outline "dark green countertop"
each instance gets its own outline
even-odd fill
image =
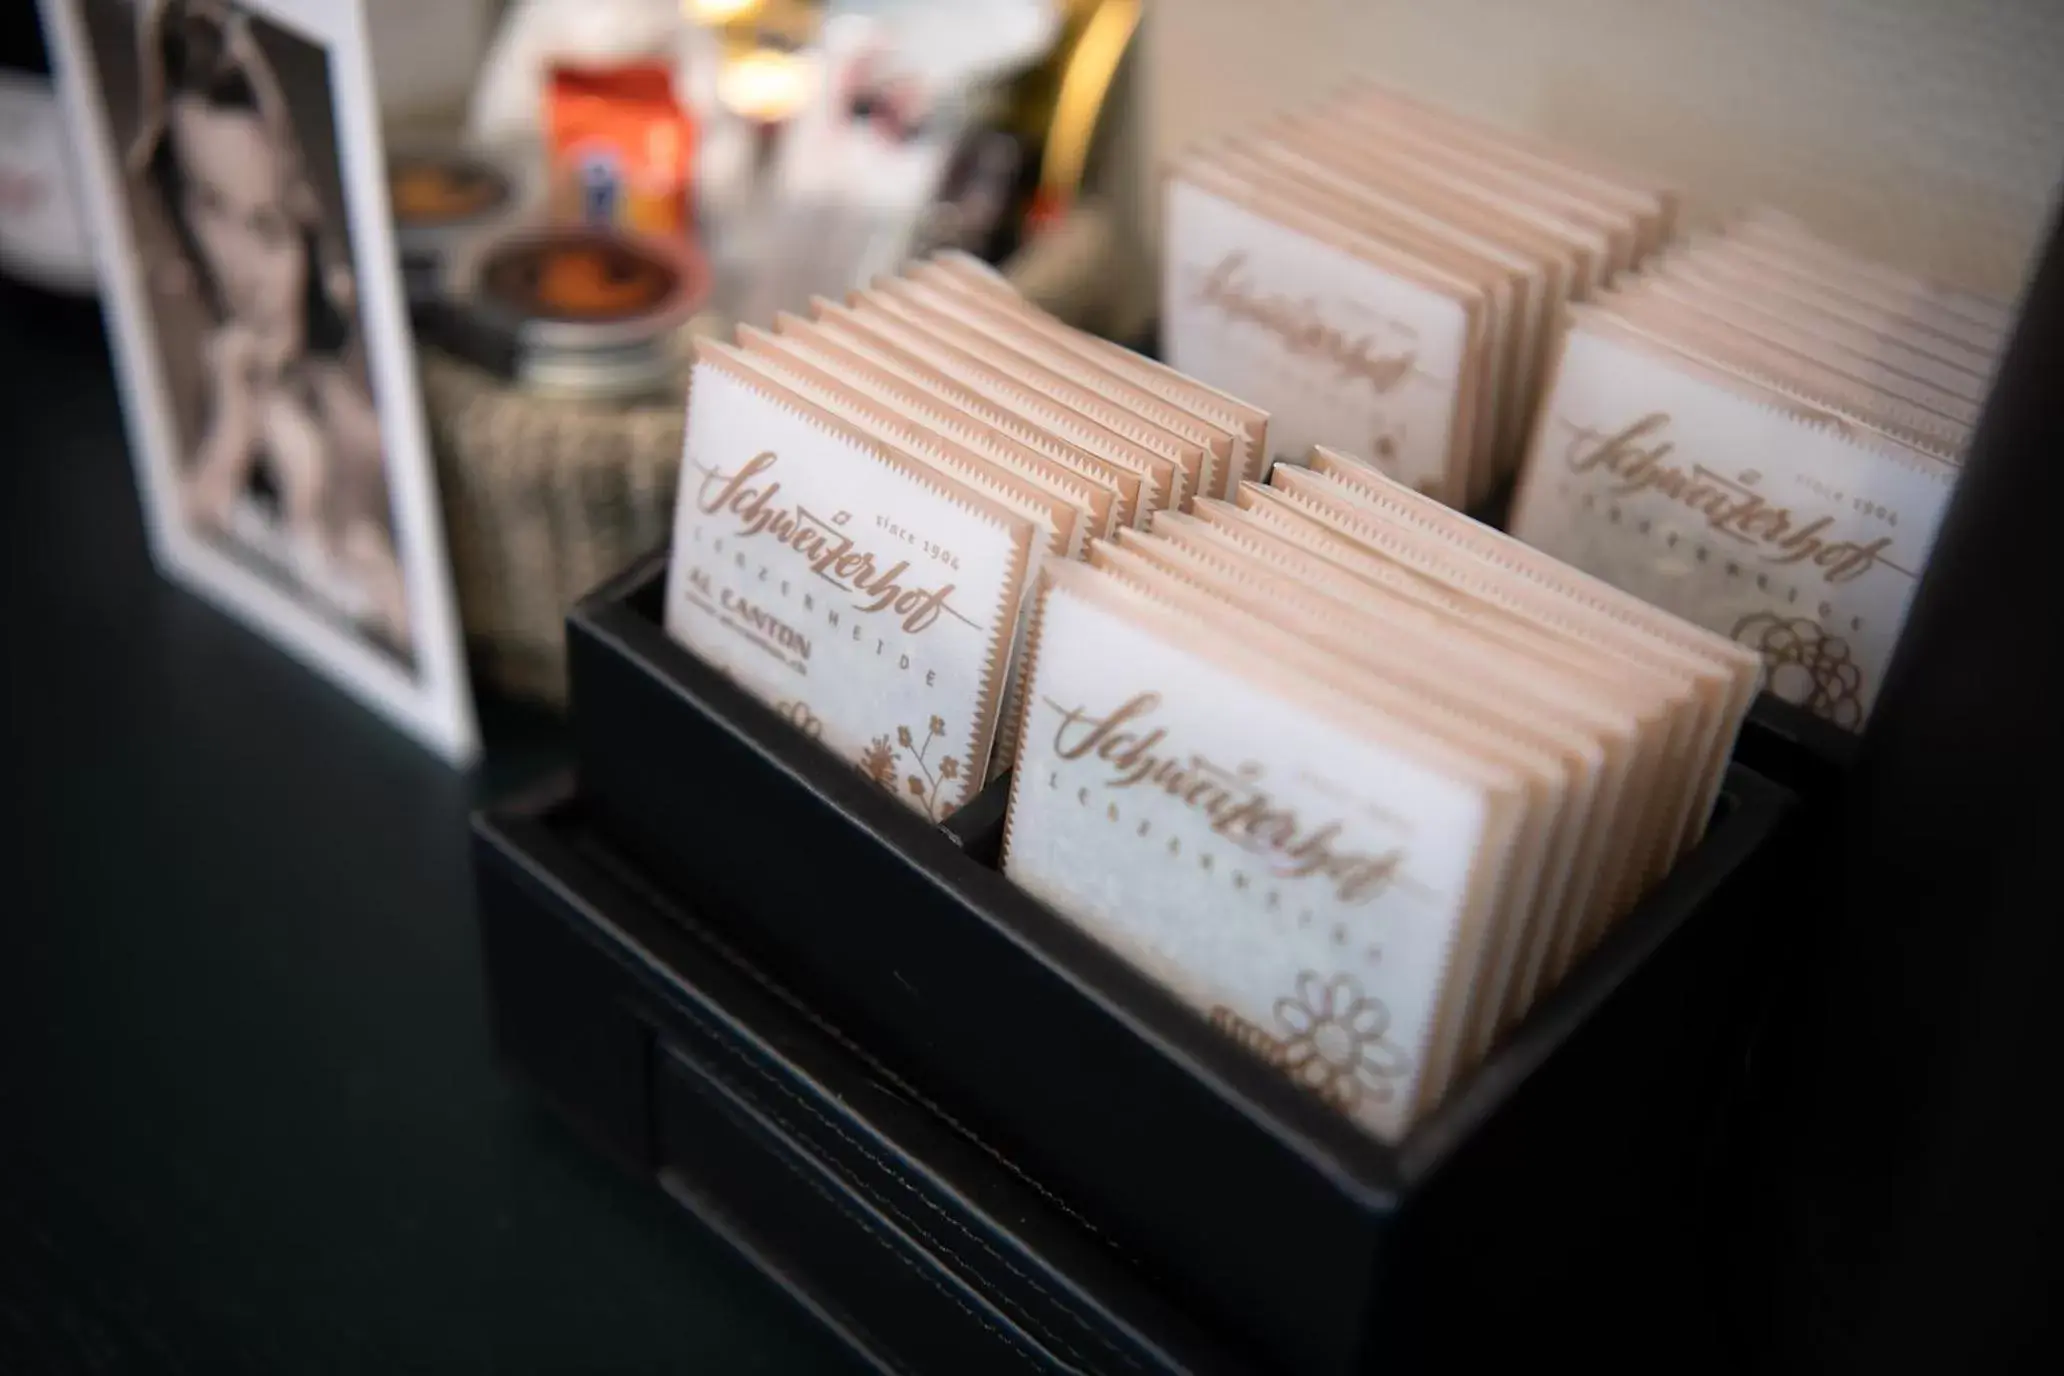
[[[727,1373],[847,1370],[843,1360],[765,1283],[645,1185],[616,1174],[497,1072],[488,1042],[469,881],[466,814],[475,800],[550,766],[561,750],[551,724],[511,709],[488,710],[489,760],[473,778],[454,773],[265,642],[155,575],[145,550],[116,394],[95,311],[0,286],[0,561],[0,674],[7,716],[0,751],[0,1318],[0,1372],[648,1372]]]

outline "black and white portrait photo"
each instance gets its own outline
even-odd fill
[[[472,730],[435,498],[393,271],[362,15],[357,0],[48,0],[77,141],[95,190],[101,276],[161,561],[435,737],[469,738]]]

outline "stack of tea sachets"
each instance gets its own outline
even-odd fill
[[[943,818],[1008,763],[1013,742],[997,739],[999,722],[1012,722],[1027,596],[1042,566],[1081,558],[1086,541],[1227,491],[1254,471],[1266,444],[1262,412],[1040,313],[976,260],[946,254],[838,304],[816,302],[814,320],[782,316],[772,333],[745,330],[736,344],[702,344],[693,374],[665,615],[670,632],[918,811]]]
[[[1368,85],[1189,154],[1173,167],[1166,190],[1163,313],[1164,355],[1185,374],[1252,398],[1272,414],[1275,456],[1297,463],[1314,444],[1370,456],[1390,475],[1453,506],[1474,505],[1498,491],[1518,466],[1566,302],[1586,300],[1619,272],[1642,263],[1672,232],[1674,197],[1580,165],[1568,155]]]
[[[1754,653],[1605,585],[1385,477],[1375,466],[1320,449],[1308,467],[1278,464],[1269,480],[1090,545],[1087,562],[1050,565],[1037,598],[1003,861],[1009,876],[1159,980],[1217,1026],[1388,1141],[1405,1133],[1701,834],[1761,668]]]
[[[1588,306],[1573,310],[1510,522],[1515,535],[1636,595],[1751,647],[1767,658],[1773,692],[1846,729],[1860,728],[1874,701],[1950,493],[2009,321],[2004,304],[1944,290],[1856,259],[1767,212],[1664,256]]]

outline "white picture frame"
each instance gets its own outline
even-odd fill
[[[39,0],[72,137],[152,554],[166,575],[221,606],[461,766],[477,755],[477,729],[389,217],[381,135],[363,0]]]

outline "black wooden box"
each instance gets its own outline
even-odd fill
[[[1465,1352],[1582,1353],[1644,1333],[1704,1326],[1696,1277],[1747,1026],[1780,952],[1761,929],[1766,862],[1790,794],[1737,767],[1707,838],[1445,1104],[1394,1150],[1366,1138],[993,869],[1002,794],[994,788],[940,828],[903,809],[664,634],[658,619],[665,560],[655,557],[597,592],[568,621],[573,718],[584,811],[614,850],[852,1044],[1088,1227],[1131,1276],[1210,1332],[1226,1351],[1266,1369],[1340,1373],[1446,1365]]]
[[[1766,691],[1753,703],[1735,750],[1736,761],[1785,786],[1802,800],[1813,802],[1838,794],[1860,745],[1860,737]]]
[[[652,1179],[773,1278],[867,1363],[886,1371],[970,1373],[1006,1370],[1199,1373],[1241,1370],[1052,1198],[922,1103],[879,1065],[772,982],[598,836],[587,810],[564,779],[476,821],[476,872],[483,946],[497,1044],[505,1062],[614,1160]]]

